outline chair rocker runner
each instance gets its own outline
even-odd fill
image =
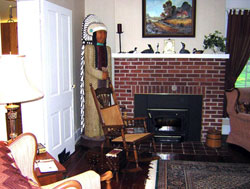
[[[145,117],[130,118],[126,118],[122,117],[122,114],[114,91],[111,82],[109,82],[109,88],[97,88],[96,91],[90,83],[91,90],[97,110],[99,117],[105,136],[105,140],[101,146],[102,153],[103,151],[105,141],[106,143],[109,147],[111,142],[112,144],[117,143],[121,143],[126,153],[126,158],[130,161],[135,161],[136,165],[136,169],[132,169],[129,171],[138,171],[142,169],[139,166],[139,161],[137,149],[137,145],[138,145],[148,140],[152,140],[152,147],[156,153],[156,148],[154,138],[152,133],[147,132],[146,119]],[[133,153],[134,157],[133,160],[129,157],[129,147],[133,147]],[[110,99],[109,103],[104,104],[105,99]],[[105,91],[109,91],[111,93],[105,95]],[[113,99],[113,105],[111,102],[111,95]],[[154,158],[151,158],[146,160],[149,161]],[[104,93],[100,93],[101,90]],[[158,159],[157,157],[153,159]]]

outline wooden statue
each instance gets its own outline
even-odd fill
[[[88,26],[88,33],[93,36],[92,44],[86,44],[84,55],[85,63],[84,83],[85,87],[85,119],[84,136],[91,139],[96,140],[103,140],[103,132],[102,128],[100,124],[98,115],[90,89],[90,82],[94,88],[107,86],[107,77],[111,78],[111,51],[110,47],[106,46],[107,28],[103,23],[99,22],[98,23],[94,22]]]

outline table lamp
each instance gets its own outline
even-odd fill
[[[25,56],[13,55],[2,55],[0,58],[0,105],[6,105],[6,109],[8,110],[8,118],[10,121],[10,137],[13,141],[17,136],[16,129],[16,122],[17,114],[16,110],[20,107],[15,103],[23,103],[37,100],[43,98],[43,93],[33,86],[30,82],[25,72],[24,66]]]

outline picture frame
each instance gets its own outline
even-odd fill
[[[145,37],[195,37],[196,7],[196,0],[142,0],[142,36]]]
[[[175,40],[171,39],[173,40],[169,39],[166,39],[168,40],[164,40],[164,48],[163,53],[166,54],[174,54],[175,52]]]

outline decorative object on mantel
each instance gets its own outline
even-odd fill
[[[195,24],[196,4],[196,0],[167,0],[162,1],[150,0],[142,0],[142,15],[143,21],[142,33],[143,37],[195,37]]]
[[[203,54],[204,51],[202,50],[198,50],[195,48],[193,48],[193,54]]]
[[[159,43],[157,43],[157,52],[156,50],[155,54],[160,54],[159,49]]]
[[[207,37],[205,34],[205,38],[203,42],[203,46],[205,50],[208,49],[212,49],[214,53],[225,52],[226,48],[225,46],[225,42],[226,38],[223,37],[222,33],[216,30],[214,33],[210,33]]]
[[[134,50],[129,51],[128,53],[137,53],[137,47],[135,47]]]
[[[123,33],[122,30],[122,24],[118,23],[120,24],[117,24],[117,32],[119,36],[119,49],[120,49],[119,53],[122,53],[121,48],[121,34]]]
[[[190,52],[186,49],[185,48],[185,43],[181,42],[182,46],[181,51],[180,49],[179,53],[184,54],[190,54]]]
[[[175,41],[170,39],[166,40],[164,40],[164,48],[163,53],[166,54],[174,54],[175,52]]]
[[[154,51],[151,45],[152,44],[148,44],[149,49],[146,49],[141,52],[142,53],[154,53]]]

